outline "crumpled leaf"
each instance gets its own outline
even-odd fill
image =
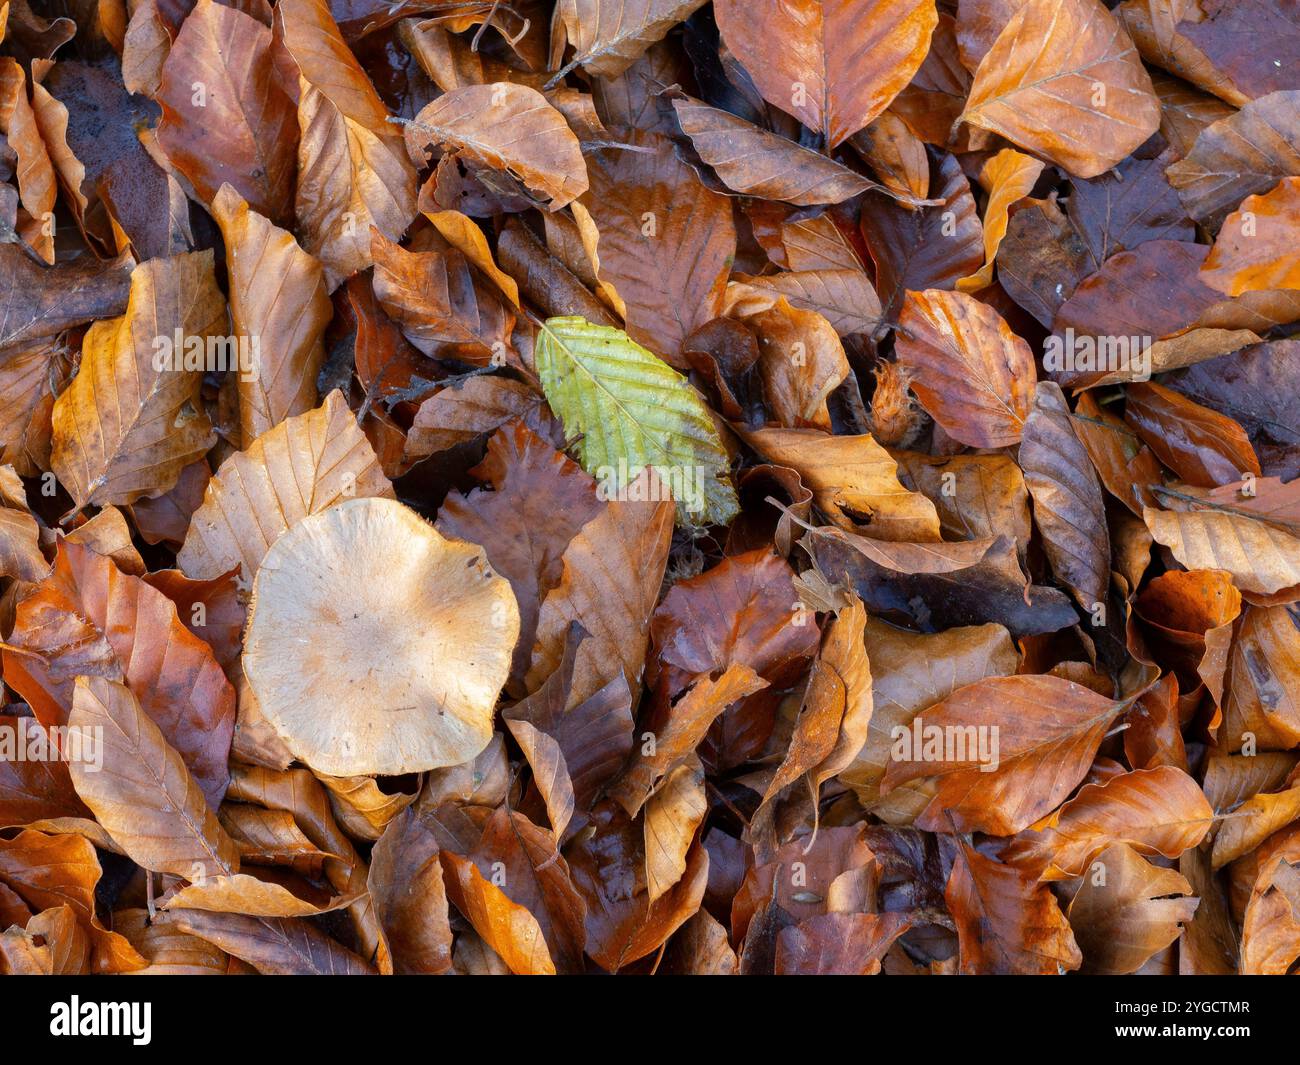
[[[1183,897],[1192,894],[1192,885],[1176,871],[1154,866],[1126,844],[1115,844],[1097,857],[1066,912],[1084,959],[1083,972],[1117,974],[1136,972],[1151,956],[1180,937],[1181,925],[1191,920],[1200,900]]]
[[[214,441],[211,424],[198,396],[204,363],[192,367],[192,340],[226,335],[226,305],[213,277],[213,256],[209,250],[143,263],[132,272],[130,299],[124,317],[96,322],[86,333],[80,370],[54,405],[52,467],[79,507],[128,502],[161,494],[175,485],[183,468],[204,454]],[[171,360],[159,357],[170,349]]]
[[[621,74],[652,45],[663,38],[675,24],[685,20],[707,0],[560,0],[555,11],[555,26],[561,28],[576,54],[552,81],[558,80],[563,72],[580,65],[590,74],[607,78]]]
[[[405,127],[406,144],[412,157],[427,162],[427,145],[432,142],[461,151],[479,164],[511,173],[546,202],[549,210],[556,212],[587,191],[587,172],[578,141],[561,115],[536,89],[506,81],[489,84],[465,86],[451,90],[423,108]]]
[[[1037,883],[1020,868],[992,861],[961,840],[945,891],[945,900],[954,917],[959,941],[959,964],[962,972],[1031,975],[1058,975],[1079,968],[1083,959],[1071,929],[1048,885]]]

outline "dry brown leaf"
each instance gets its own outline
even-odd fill
[[[41,133],[27,90],[27,78],[23,67],[13,58],[5,57],[0,62],[0,131],[7,135],[7,147],[18,158],[14,167],[25,217],[19,219],[18,233],[47,263],[54,264],[54,209],[57,196],[55,170]]]
[[[1236,632],[1229,655],[1223,741],[1231,750],[1240,751],[1248,737],[1254,748],[1289,749],[1300,744],[1300,642],[1300,632],[1293,611],[1281,606],[1248,608]]]
[[[273,61],[272,31],[251,15],[213,0],[200,0],[185,19],[162,64],[156,99],[162,108],[157,140],[173,166],[184,175],[204,203],[211,204],[226,183],[257,213],[279,227],[292,222],[297,140],[297,121],[294,103],[280,86]]]
[[[1026,421],[1019,456],[1027,487],[1033,499],[1035,520],[1043,539],[1043,546],[1057,578],[1070,588],[1085,611],[1092,613],[1106,604],[1110,578],[1111,554],[1103,493],[1085,449],[1075,433],[1069,407],[1059,386],[1051,381],[1037,383],[1030,415]]]
[[[1211,252],[1202,266],[1201,275],[1206,284],[1234,297],[1252,291],[1300,288],[1300,257],[1297,253],[1297,244],[1300,240],[1300,177],[1285,178],[1266,194],[1248,196],[1224,222]]]
[[[556,82],[571,69],[579,65],[590,74],[606,78],[621,74],[652,45],[663,38],[673,26],[689,17],[695,10],[703,6],[706,0],[559,0],[554,15],[556,29],[562,28],[568,43],[575,51],[573,58],[551,81]]]
[[[961,840],[945,890],[945,901],[954,917],[958,937],[960,970],[965,973],[1056,975],[1079,968],[1083,960],[1071,929],[1049,887],[1012,865],[1003,865],[986,857]]]
[[[377,299],[412,344],[427,355],[479,365],[504,364],[515,322],[514,314],[496,290],[476,281],[468,260],[460,251],[407,252],[377,232],[372,233],[371,250],[375,265],[372,281]]]
[[[1192,894],[1192,885],[1175,870],[1156,867],[1123,843],[1110,846],[1093,862],[1066,913],[1084,958],[1083,971],[1090,973],[1119,974],[1136,972],[1150,957],[1177,939],[1198,908],[1198,899],[1182,897]]]
[[[644,820],[647,894],[651,905],[679,883],[686,870],[689,851],[695,836],[708,810],[704,779],[704,770],[698,759],[693,756],[667,774],[646,803]]]
[[[1246,515],[1206,510],[1182,513],[1156,510],[1147,506],[1143,511],[1143,518],[1156,541],[1168,547],[1178,561],[1189,569],[1221,569],[1230,572],[1239,590],[1268,595],[1300,584],[1300,539]]]
[[[736,193],[786,202],[798,206],[840,203],[873,188],[882,187],[833,160],[769,132],[727,112],[688,98],[672,101],[679,123],[703,161],[713,168],[725,185]]]
[[[977,272],[959,280],[957,284],[957,291],[975,293],[992,283],[994,265],[998,248],[1007,230],[1010,208],[1029,194],[1044,169],[1043,163],[1012,149],[1003,149],[989,159],[980,170],[979,181],[988,194],[983,221],[985,263]]]
[[[1300,89],[1273,93],[1252,101],[1204,129],[1186,158],[1172,164],[1166,174],[1180,196],[1190,216],[1213,230],[1249,195],[1265,193],[1282,178],[1300,176]]]
[[[723,40],[745,67],[765,100],[795,116],[812,130],[820,132],[829,151],[875,119],[912,78],[925,58],[938,17],[932,0],[821,0],[793,5],[777,0],[744,3],[739,0],[715,0],[714,11]]]
[[[867,531],[881,540],[924,541],[939,540],[938,517],[933,504],[921,494],[907,490],[899,481],[897,462],[868,434],[856,436],[833,436],[811,429],[763,429],[747,431],[736,426],[738,434],[765,459],[796,470],[806,486],[812,490],[818,506],[840,527],[854,531]]]
[[[1079,177],[1093,177],[1109,169],[1143,143],[1160,125],[1160,108],[1148,76],[1127,33],[1100,0],[1028,0],[1015,11],[979,64],[961,120],[1001,135],[1021,147],[1041,155]]]
[[[1100,784],[1087,784],[1060,809],[1010,843],[1003,856],[1049,881],[1084,875],[1094,857],[1114,841],[1126,843],[1143,853],[1175,858],[1201,841],[1211,828],[1213,812],[1200,789],[1186,772],[1166,766],[1148,770],[1139,770],[1114,776]]]
[[[737,244],[730,199],[705,187],[664,138],[640,136],[635,143],[651,151],[603,150],[588,157],[591,187],[574,210],[583,232],[589,254],[594,254],[603,291],[614,289],[613,307],[624,317],[629,337],[678,368],[686,366],[680,355],[681,343],[694,331],[721,313],[725,284]]]
[[[251,587],[252,579],[271,545],[296,522],[350,497],[392,497],[392,489],[340,392],[334,391],[314,410],[286,420],[260,436],[247,450],[230,455],[208,484],[202,506],[195,511],[176,563],[186,575],[195,579],[211,579],[239,567],[244,588]]]
[[[1036,370],[1029,347],[992,308],[968,295],[934,289],[908,293],[903,306],[897,347],[899,364],[912,375],[912,386],[921,404],[954,439],[974,447],[997,447],[1018,443],[1031,407]]]
[[[229,913],[215,913],[198,910],[177,910],[158,917],[166,925],[205,940],[248,963],[259,972],[268,975],[371,975],[374,971],[370,965],[304,920],[261,918]]]
[[[437,842],[414,811],[406,810],[391,822],[373,850],[368,887],[393,955],[395,972],[403,974],[441,974],[450,967],[452,935],[448,920],[447,900]]]
[[[640,683],[648,640],[648,626],[666,565],[674,517],[673,500],[633,502],[643,497],[629,490],[629,501],[612,501],[575,535],[564,552],[561,581],[542,600],[527,687],[534,692],[561,661],[568,625],[576,620],[592,635],[579,649],[576,670],[568,701],[570,707],[580,703],[622,672],[633,691]],[[648,483],[654,474],[648,469],[637,480]]]
[[[238,386],[242,446],[248,448],[256,438],[287,418],[311,410],[317,403],[316,381],[324,358],[323,334],[332,314],[321,265],[299,248],[293,236],[253,209],[232,186],[222,185],[212,203],[212,215],[221,228],[227,252],[231,316],[237,341],[248,344],[249,366],[241,359]]]
[[[897,785],[919,777],[940,777],[938,791],[916,824],[928,830],[982,831],[995,835],[1013,835],[1057,807],[1084,777],[1109,726],[1124,706],[1073,681],[1050,675],[988,677],[959,689],[912,719],[911,729],[891,737],[894,745],[881,789],[886,796]]]
[[[198,396],[213,339],[226,337],[227,308],[213,276],[213,253],[207,250],[144,263],[132,272],[130,299],[124,317],[96,322],[86,333],[80,369],[67,389],[54,404],[52,468],[79,507],[128,502],[160,494],[175,485],[183,468],[202,456],[214,442],[211,424]]]
[[[519,975],[555,975],[556,969],[537,919],[524,907],[514,902],[496,885],[485,879],[472,862],[455,854],[444,851],[442,857],[447,896],[512,971]]]
[[[587,172],[580,144],[563,117],[535,88],[503,81],[491,84],[463,86],[446,93],[422,109],[405,127],[406,145],[412,158],[427,163],[431,143],[455,150],[480,165],[510,173],[546,202],[549,210],[556,212],[587,191]]]
[[[852,762],[839,773],[839,779],[853,788],[863,805],[889,823],[908,823],[926,807],[934,791],[923,779],[895,787],[882,797],[879,789],[890,763],[895,727],[910,728],[912,720],[965,686],[990,676],[1005,676],[1014,672],[1020,658],[1006,629],[999,625],[956,627],[937,634],[913,634],[870,617],[865,626],[865,645],[872,672],[872,713],[865,743]]]
[[[416,214],[416,176],[397,128],[388,122],[389,114],[364,71],[344,42],[325,0],[289,0],[275,7],[275,31],[297,76],[299,141],[295,212],[304,249],[322,262],[331,291],[347,277],[370,266],[370,229],[372,225],[392,240],[399,239]]]
[[[69,728],[100,735],[104,746],[102,766],[75,759],[68,764],[79,795],[130,858],[142,867],[201,884],[206,878],[233,875],[239,868],[238,848],[219,823],[182,759],[143,710],[129,688],[103,676],[78,677],[68,720]]]
[[[545,424],[549,411],[542,396],[535,389],[508,378],[492,376],[473,376],[462,382],[441,389],[421,403],[407,438],[406,455],[412,459],[422,458],[492,432],[506,423],[518,417],[535,430]]]

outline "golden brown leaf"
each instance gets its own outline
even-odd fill
[[[1237,210],[1228,216],[1201,271],[1205,283],[1234,297],[1250,291],[1300,288],[1300,256],[1296,253],[1300,238],[1300,177],[1285,178],[1266,194],[1247,196]]]
[[[738,434],[765,459],[796,470],[813,494],[818,506],[842,529],[868,532],[882,540],[929,541],[939,540],[938,517],[933,504],[921,494],[907,490],[899,481],[897,463],[869,433],[855,436],[831,435],[815,430],[768,428],[750,431],[737,427]]]
[[[237,846],[222,828],[186,765],[126,686],[101,676],[78,677],[68,720],[69,728],[103,736],[103,766],[74,759],[69,766],[78,794],[131,859],[144,868],[199,882],[211,877],[234,875],[240,865]]]
[[[1113,842],[1127,843],[1141,853],[1175,858],[1201,841],[1210,829],[1213,813],[1200,788],[1187,774],[1175,768],[1166,766],[1148,770],[1139,770],[1115,776],[1101,784],[1087,784],[1059,810],[1014,840],[1003,854],[1008,860],[1038,873],[1043,880],[1055,880],[1084,875],[1093,858]]]
[[[973,447],[999,447],[1019,442],[1031,406],[1036,370],[1029,347],[992,308],[963,293],[929,290],[908,293],[900,317],[900,334],[897,344],[898,362],[911,373],[913,389],[921,403],[950,436]]]
[[[288,225],[293,216],[297,131],[294,103],[280,86],[273,61],[272,31],[249,14],[213,0],[199,0],[182,24],[161,67],[156,99],[163,109],[158,126],[158,141],[171,163],[187,178],[204,203],[212,204],[222,186],[227,184],[258,213],[275,225]]]
[[[1246,515],[1206,510],[1182,513],[1156,510],[1147,506],[1143,511],[1143,517],[1155,540],[1169,548],[1177,560],[1189,569],[1221,569],[1230,572],[1239,590],[1267,595],[1300,584],[1300,539]]]
[[[232,186],[222,185],[212,203],[212,214],[221,229],[227,252],[231,315],[237,340],[249,344],[251,366],[240,364],[238,386],[242,446],[249,447],[257,437],[289,417],[311,410],[317,403],[316,381],[324,356],[323,336],[332,314],[321,265],[299,248],[293,236],[253,209]]]
[[[746,3],[741,0],[715,0],[715,15],[724,41],[746,68],[763,98],[822,134],[829,151],[873,120],[910,81],[925,58],[938,17],[933,0],[828,0],[791,4],[776,0]]]
[[[214,441],[211,424],[198,395],[214,339],[226,337],[226,305],[213,277],[213,252],[205,251],[145,262],[132,272],[130,300],[124,317],[97,322],[86,332],[80,368],[70,385],[54,404],[53,469],[78,506],[126,503],[160,494],[175,485],[183,468],[204,454]]]
[[[388,122],[389,113],[345,42],[325,0],[287,0],[275,7],[275,30],[297,75],[299,142],[295,212],[304,248],[322,262],[330,289],[370,265],[370,226],[397,241],[416,214],[416,176],[397,128]]]
[[[961,120],[1002,135],[1021,147],[1042,155],[1078,177],[1094,177],[1115,165],[1148,138],[1160,125],[1160,109],[1148,76],[1127,33],[1100,0],[1027,0],[1011,17],[979,64]]]
[[[498,887],[483,877],[473,862],[444,850],[442,859],[448,897],[513,972],[520,975],[555,975],[556,969],[537,919],[524,907],[514,902]]]
[[[1010,208],[1030,193],[1045,167],[1043,163],[1012,149],[1003,149],[987,161],[980,170],[979,181],[988,194],[983,221],[985,263],[977,272],[959,280],[956,289],[963,292],[977,292],[991,284],[997,250],[1007,230]]]
[[[559,211],[587,190],[587,173],[579,142],[563,117],[535,88],[503,81],[491,84],[463,86],[446,93],[423,108],[405,128],[406,143],[411,156],[427,162],[430,142],[458,151],[478,164],[510,173],[537,195],[546,199],[548,210]]]
[[[350,497],[393,497],[392,489],[340,392],[331,392],[320,407],[286,420],[260,436],[247,450],[230,455],[208,484],[203,504],[194,514],[177,562],[184,573],[194,579],[211,579],[238,567],[247,589],[270,546],[294,523]]]
[[[1118,974],[1136,972],[1150,957],[1179,938],[1183,925],[1192,919],[1199,900],[1185,897],[1193,892],[1190,883],[1178,872],[1152,865],[1132,848],[1121,843],[1108,848],[1092,863],[1066,913],[1084,959],[1083,972]]]

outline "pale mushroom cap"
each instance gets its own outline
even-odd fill
[[[456,765],[475,757],[491,740],[496,701],[507,678],[521,621],[510,584],[491,569],[481,546],[446,538],[404,504],[383,498],[357,498],[300,520],[275,542],[257,571],[243,657],[244,670],[262,711],[297,759],[328,775],[394,775]]]

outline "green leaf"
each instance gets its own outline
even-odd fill
[[[729,461],[707,407],[686,379],[619,329],[595,325],[578,316],[554,317],[544,323],[535,348],[535,362],[547,400],[564,425],[568,438],[576,437],[579,460],[608,493],[622,488],[648,466],[653,467],[677,500],[677,521],[682,525],[727,524],[738,514],[737,496],[728,477]]]

